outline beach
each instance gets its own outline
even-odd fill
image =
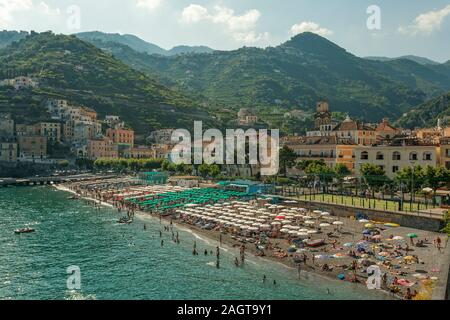
[[[441,277],[445,277],[445,270],[439,269],[439,263],[443,257],[447,240],[445,235],[432,232],[401,227],[402,226],[388,227],[383,225],[377,228],[377,240],[369,242],[369,251],[375,251],[370,256],[364,253],[356,257],[351,255],[356,243],[368,239],[362,233],[369,221],[365,224],[360,221],[347,219],[336,220],[341,227],[334,227],[333,235],[324,236],[323,232],[311,235],[310,239],[326,238],[324,245],[319,248],[308,248],[304,247],[292,253],[292,237],[277,237],[269,239],[270,249],[261,250],[250,238],[244,238],[220,228],[209,230],[198,225],[184,215],[176,214],[161,215],[133,208],[133,215],[150,216],[165,222],[168,226],[175,224],[180,228],[187,229],[220,247],[225,246],[231,249],[236,257],[236,267],[245,262],[245,256],[242,262],[242,249],[244,254],[259,258],[262,264],[265,258],[298,272],[300,277],[302,273],[313,273],[334,280],[354,283],[365,288],[368,276],[366,266],[377,265],[383,274],[381,289],[391,298],[421,299],[431,298],[434,283]],[[56,186],[62,190],[72,192],[107,206],[123,206],[113,201],[105,201],[100,191],[91,192],[81,191],[72,185]],[[436,239],[441,239],[441,249],[437,248]],[[415,245],[415,241],[420,242],[421,246]],[[413,239],[406,236],[414,234]],[[371,262],[372,255],[377,258]]]

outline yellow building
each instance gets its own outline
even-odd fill
[[[13,142],[0,142],[0,161],[11,162],[16,162],[17,160],[18,148],[17,143]]]
[[[31,161],[45,159],[47,156],[47,138],[42,136],[21,136],[17,137],[19,150],[20,160],[26,160],[24,161],[33,160]]]
[[[362,166],[368,163],[379,165],[386,173],[389,178],[394,178],[397,172],[407,167],[416,166],[431,166],[435,167],[440,165],[440,148],[435,145],[401,145],[397,146],[393,145],[379,146],[372,147],[364,146],[359,146],[355,148],[356,163],[355,170],[358,174]]]
[[[440,156],[441,154],[441,165],[447,168],[448,169],[450,169],[450,137],[446,137],[446,138],[441,139]]]
[[[59,123],[46,122],[43,122],[36,124],[36,130],[39,134],[39,135],[47,137],[47,141],[50,142],[55,143],[59,143],[61,140],[61,124]]]
[[[350,139],[339,139],[335,136],[331,136],[329,137],[311,137],[305,138],[300,143],[300,141],[284,144],[296,153],[298,161],[313,160],[322,160],[331,168],[335,167],[338,163],[346,165],[353,173],[355,166],[354,150],[356,146]]]
[[[92,140],[88,140],[87,145],[87,157],[91,160],[95,160],[101,158],[118,158],[119,154],[117,145],[112,142],[111,139],[104,137],[106,138]]]

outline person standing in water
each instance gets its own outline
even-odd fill
[[[165,246],[164,245],[164,240],[161,240],[161,247]]]
[[[263,277],[263,281],[261,282],[266,283],[267,279],[267,277],[264,273]]]

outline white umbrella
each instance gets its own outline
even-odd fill
[[[327,223],[322,223],[318,226],[322,228],[330,227],[331,225]]]
[[[344,223],[340,221],[337,221],[333,222],[333,225],[340,226],[340,225],[344,225]]]

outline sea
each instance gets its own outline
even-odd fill
[[[363,286],[326,278],[307,272],[300,273],[281,264],[249,256],[244,266],[237,268],[234,263],[235,257],[239,256],[238,249],[225,247],[221,249],[220,268],[216,267],[216,242],[198,235],[186,228],[175,226],[173,231],[179,233],[180,244],[172,242],[172,232],[164,232],[164,223],[151,216],[139,215],[131,225],[117,224],[121,214],[111,207],[95,208],[85,200],[71,200],[69,193],[45,186],[0,188],[0,299],[5,300],[203,300],[377,300],[389,298],[379,291],[370,291]],[[17,235],[14,230],[27,227],[35,229],[34,233]],[[194,241],[200,254],[193,255]],[[263,281],[264,274],[267,280]]]

